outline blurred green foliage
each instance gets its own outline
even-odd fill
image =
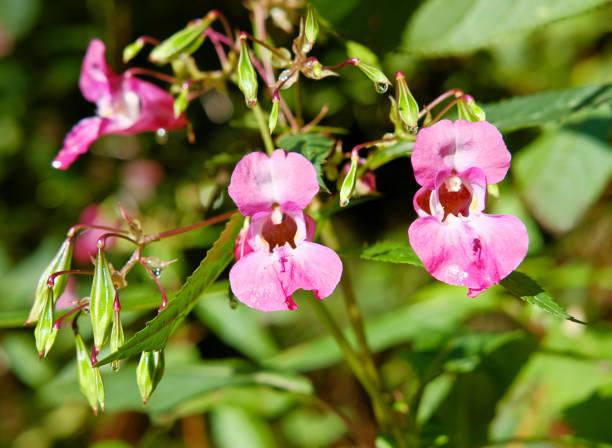
[[[571,315],[590,323],[586,326],[559,320],[495,287],[477,299],[468,299],[462,289],[436,284],[417,266],[371,261],[402,249],[384,244],[406,241],[406,227],[415,218],[411,203],[416,186],[408,159],[389,148],[371,160],[381,195],[335,214],[345,263],[353,272],[354,287],[365,315],[368,338],[397,411],[416,416],[424,446],[476,447],[481,446],[611,446],[610,413],[612,406],[612,210],[610,205],[612,42],[612,7],[604,1],[514,2],[415,0],[314,0],[323,22],[313,54],[329,66],[356,54],[390,74],[402,69],[419,104],[427,103],[448,88],[460,88],[484,105],[489,118],[499,126],[514,157],[512,172],[488,206],[494,211],[520,215],[530,229],[530,255],[520,269],[539,281]],[[166,352],[166,373],[146,408],[142,405],[134,378],[135,358],[116,373],[103,367],[108,411],[95,419],[77,389],[73,335],[63,328],[48,359],[38,362],[31,329],[20,328],[32,301],[37,279],[70,227],[89,204],[99,204],[105,218],[115,222],[117,202],[136,212],[149,233],[191,223],[232,206],[225,189],[233,165],[242,155],[263,145],[237,88],[222,95],[208,93],[188,108],[197,139],[192,145],[180,131],[160,140],[151,135],[103,138],[67,172],[52,171],[50,163],[72,123],[94,112],[77,89],[80,61],[91,37],[101,37],[107,42],[112,63],[119,70],[122,48],[144,33],[164,39],[213,8],[221,9],[234,26],[249,30],[249,16],[240,1],[178,2],[111,0],[70,1],[0,0],[0,329],[0,446],[189,447],[274,447],[356,446],[356,438],[372,442],[377,435],[367,398],[343,363],[339,349],[304,305],[298,312],[262,314],[241,306],[233,310],[226,281],[217,282],[194,303],[195,310],[172,334]],[[344,129],[344,149],[391,131],[387,102],[357,70],[345,70],[342,77],[302,83],[303,112],[308,121],[326,104],[330,109],[323,125]],[[178,261],[165,269],[161,281],[168,290],[178,290],[219,235],[219,226],[158,242],[145,254]],[[136,270],[122,298],[127,339],[153,317],[160,298],[144,272]],[[319,135],[309,158],[319,166],[334,148],[331,140]],[[345,315],[338,291],[325,302],[343,324]],[[195,55],[202,67],[216,67],[212,50],[204,48]],[[131,253],[121,241],[110,252],[111,261],[123,261]],[[271,24],[273,40],[288,47],[291,37]],[[283,146],[305,146],[302,136],[286,136]],[[382,241],[378,252],[363,253],[363,246]],[[137,55],[133,65],[148,66],[146,57]],[[78,295],[88,294],[85,281],[76,285]],[[527,93],[535,96],[498,103],[502,100]],[[91,329],[83,325],[82,336],[90,341]]]

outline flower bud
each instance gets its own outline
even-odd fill
[[[217,17],[217,13],[211,12],[203,19],[199,19],[189,23],[186,27],[172,35],[154,48],[150,54],[149,59],[153,62],[161,65],[170,62],[174,59],[183,54],[189,55],[196,51],[202,44],[205,38],[205,32],[212,22]]]
[[[92,367],[91,361],[81,335],[77,333],[75,336],[75,342],[77,357],[77,369],[79,384],[81,392],[86,398],[92,408],[94,415],[97,415],[99,408],[104,411],[104,389],[101,376],[98,368]]]
[[[94,353],[102,348],[108,336],[112,321],[113,311],[113,306],[115,295],[115,289],[113,285],[111,272],[104,251],[103,247],[98,247],[94,274],[90,296],[90,312],[94,341]]]
[[[188,97],[189,93],[189,87],[186,83],[182,88],[179,94],[175,99],[173,105],[173,110],[175,119],[176,118],[180,117],[185,111],[189,105],[189,101]]]
[[[411,132],[416,131],[419,113],[419,106],[409,89],[403,73],[401,72],[397,72],[396,77],[397,86],[396,97],[399,118],[408,129]]]
[[[77,358],[77,370],[81,392],[87,400],[93,411],[94,415],[98,415],[98,407],[104,412],[104,387],[99,369],[92,367],[90,358],[81,335],[77,333],[74,336],[74,345],[76,346]]]
[[[272,100],[272,106],[268,122],[269,130],[270,134],[272,134],[277,124],[279,111],[279,107],[280,97],[277,95],[275,95]]]
[[[111,353],[115,352],[123,345],[124,341],[124,334],[122,325],[120,317],[120,304],[118,292],[115,292],[115,298],[113,304],[113,313],[111,333],[110,340],[110,349]],[[114,360],[111,365],[112,369],[116,371],[119,369],[119,360]]]
[[[48,279],[53,273],[66,270],[70,268],[74,245],[71,236],[64,241],[64,242],[50,263],[40,277],[36,289],[34,303],[25,324],[33,323],[37,321],[42,311],[47,293],[48,285]],[[65,289],[67,282],[67,276],[59,276],[54,280],[52,297],[55,299],[59,298]]]
[[[34,333],[39,358],[46,357],[54,342],[57,334],[57,330],[54,331],[54,311],[53,288],[47,287],[42,309]]]
[[[240,37],[240,52],[238,64],[238,84],[240,89],[244,95],[246,103],[249,108],[255,107],[257,103],[257,97],[258,85],[256,72],[250,60],[248,47],[246,43],[246,35],[242,34]]]
[[[340,198],[339,200],[341,208],[347,206],[355,190],[355,185],[356,185],[359,157],[357,153],[353,153],[351,157],[350,167],[348,172],[342,183],[340,190]]]
[[[164,351],[160,350],[161,351],[143,351],[136,370],[137,380],[137,384],[144,404],[146,404],[155,389],[159,383],[163,375],[165,366]]]
[[[305,41],[302,50],[304,53],[308,53],[312,48],[317,38],[319,30],[319,25],[317,16],[316,11],[313,6],[309,4],[307,8],[307,12],[305,24],[304,33]]]
[[[374,66],[366,63],[358,59],[354,59],[354,65],[358,67],[374,84],[376,90],[380,95],[386,92],[391,83],[381,70]]]
[[[483,109],[477,105],[472,96],[468,95],[464,95],[457,104],[458,111],[458,115],[459,119],[473,122],[484,121],[486,120],[486,115]]]
[[[307,77],[311,79],[319,80],[331,76],[339,76],[338,73],[326,68],[315,58],[311,57],[306,61],[302,67],[301,72]]]
[[[145,44],[145,40],[141,37],[125,47],[122,54],[123,63],[127,63],[137,56],[140,51],[142,50]]]

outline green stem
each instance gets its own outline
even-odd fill
[[[384,428],[388,426],[385,409],[385,403],[376,386],[363,369],[363,364],[353,349],[328,310],[320,300],[315,299],[305,301],[313,310],[319,319],[329,331],[343,354],[346,361],[358,380],[371,398],[376,419],[380,425]]]
[[[383,430],[391,432],[399,448],[403,448],[405,443],[401,429],[397,425],[393,414],[382,394],[382,383],[367,342],[364,320],[353,289],[350,273],[345,263],[343,274],[341,281],[341,287],[343,291],[343,297],[352,329],[356,337],[360,350],[360,361],[363,366],[364,371],[374,388],[374,395],[370,394],[373,404],[378,402],[381,406],[380,412],[384,413],[380,421]],[[331,221],[328,221],[322,226],[321,237],[324,243],[333,249],[338,250],[340,245]]]
[[[275,148],[265,119],[263,113],[259,104],[256,104],[254,108],[252,109],[258,125],[265,146],[266,152],[270,155],[272,154]]]

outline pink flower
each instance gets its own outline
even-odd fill
[[[92,258],[95,258],[97,250],[97,242],[98,238],[109,231],[94,229],[89,229],[81,232],[75,242],[74,257],[76,261],[84,265],[90,265]],[[79,224],[92,225],[97,225],[109,227],[115,227],[118,223],[110,220],[102,213],[101,208],[98,204],[90,204],[84,209],[79,218]],[[110,248],[115,242],[115,238],[110,238],[105,245]]]
[[[422,129],[417,136],[412,156],[412,164],[417,181],[422,187],[415,195],[413,203],[419,217],[408,229],[410,243],[430,274],[437,279],[449,284],[469,287],[468,296],[474,297],[512,272],[525,257],[528,247],[528,238],[526,228],[518,218],[508,215],[490,215],[483,213],[486,203],[487,184],[497,183],[505,177],[510,164],[510,155],[497,128],[486,122],[476,122],[444,120],[430,127]]]
[[[270,157],[260,152],[248,154],[236,166],[231,178],[229,193],[241,212],[250,218],[249,226],[242,231],[237,240],[236,253],[237,261],[230,271],[230,283],[233,292],[239,300],[248,306],[263,311],[292,310],[297,308],[292,296],[297,289],[311,290],[319,300],[332,294],[342,275],[342,264],[337,254],[325,246],[312,242],[316,223],[302,211],[319,191],[315,168],[307,159],[296,153],[286,153],[282,150],[276,150]]]
[[[52,163],[53,167],[64,170],[68,168],[80,155],[85,153],[93,142],[101,136],[110,134],[119,135],[132,135],[147,131],[154,131],[161,128],[171,130],[186,127],[185,115],[175,118],[173,110],[173,98],[168,92],[153,84],[142,80],[127,72],[120,75],[113,72],[108,66],[105,60],[105,46],[102,41],[95,39],[90,43],[82,65],[79,84],[82,94],[89,101],[97,104],[96,116],[83,119],[76,124],[66,137],[62,148]]]

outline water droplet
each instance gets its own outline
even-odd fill
[[[154,267],[156,268],[152,268],[152,272],[154,276],[159,278],[161,276],[162,272],[163,271],[161,267]]]
[[[163,145],[167,143],[168,139],[168,134],[167,130],[163,128],[160,128],[156,130],[155,135],[156,142],[161,145]]]
[[[281,82],[284,82],[288,80],[289,79],[290,71],[288,68],[280,73],[278,80]]]
[[[377,93],[382,94],[386,92],[388,90],[389,84],[384,82],[380,82],[382,83],[375,83],[375,88],[377,92]]]

